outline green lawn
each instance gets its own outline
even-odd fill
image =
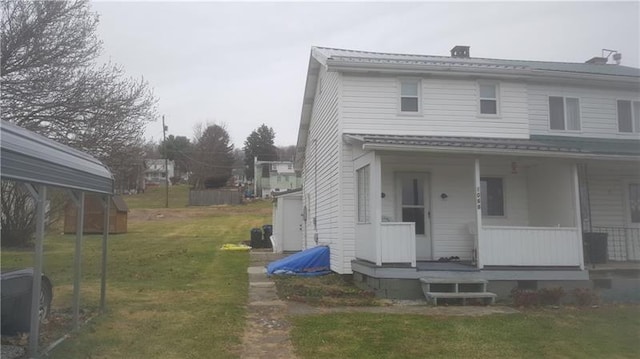
[[[411,315],[349,314],[345,313],[293,318],[294,326],[291,332],[294,345],[300,358],[513,358],[636,358],[640,356],[640,317],[637,306],[588,309],[565,308],[558,310],[536,310],[518,314],[496,315],[481,317],[431,317]]]
[[[165,208],[167,195],[166,191],[166,187],[148,187],[144,193],[132,195],[127,195],[123,196],[129,208]],[[169,187],[169,208],[185,208],[188,204],[189,185],[175,185]]]
[[[50,357],[55,358],[217,358],[237,357],[243,331],[248,282],[246,271],[248,260],[248,252],[226,252],[218,250],[223,243],[235,243],[249,239],[249,229],[271,222],[271,202],[256,202],[249,205],[155,210],[159,215],[148,216],[147,211],[131,210],[128,234],[110,236],[107,298],[108,312],[83,327],[80,332],[54,350]],[[73,252],[74,235],[48,235],[45,241],[45,272],[54,282],[54,312],[69,313],[71,304]],[[96,313],[99,301],[100,236],[86,236],[83,248],[82,308],[89,313]],[[2,250],[2,267],[30,265],[33,253],[27,251]],[[147,199],[137,199],[132,208],[144,203]],[[136,196],[128,196],[124,200],[129,200]]]

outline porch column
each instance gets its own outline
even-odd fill
[[[575,217],[575,226],[578,232],[577,235],[580,243],[578,247],[579,255],[579,261],[580,269],[584,271],[584,260],[582,230],[582,222],[580,200],[579,175],[578,164],[574,164],[572,167],[572,173],[573,185],[574,189],[573,193]]]
[[[72,315],[72,326],[74,331],[79,328],[80,293],[81,272],[82,264],[82,244],[84,228],[84,224],[85,192],[77,192],[71,191],[71,195],[76,206],[77,211],[76,226],[76,239],[75,243],[74,266],[73,298]]]
[[[477,265],[479,269],[483,269],[483,264],[481,258],[481,248],[482,223],[481,200],[481,195],[480,172],[480,166],[479,159],[475,158],[474,175],[475,186],[476,224],[475,250]]]
[[[381,159],[374,151],[374,157],[371,166],[371,175],[370,179],[371,189],[371,221],[375,238],[376,252],[376,265],[381,266],[382,264],[382,240],[380,232],[381,230],[381,208],[382,204],[381,195],[382,190],[381,187]]]
[[[36,204],[36,227],[35,244],[34,263],[32,287],[31,298],[30,327],[28,352],[30,357],[34,358],[38,356],[38,349],[40,317],[39,313],[42,275],[43,265],[43,247],[45,220],[45,209],[47,194],[47,190],[46,186],[42,185],[25,184],[25,187],[34,199]]]

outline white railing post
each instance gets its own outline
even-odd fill
[[[371,173],[370,177],[371,187],[371,191],[370,195],[372,208],[370,220],[373,226],[373,230],[376,243],[376,264],[381,267],[382,263],[382,249],[381,226],[381,171],[381,161],[379,156],[374,152],[374,156],[371,165]]]
[[[582,222],[580,210],[580,199],[578,171],[578,165],[574,164],[572,167],[572,174],[574,190],[574,198],[575,218],[575,222],[577,230],[577,236],[578,240],[580,268],[582,270],[584,270],[584,252],[582,236]]]
[[[481,258],[482,232],[482,223],[481,200],[481,194],[480,171],[480,165],[479,160],[477,157],[475,160],[474,172],[475,186],[475,195],[476,217],[476,232],[475,241],[476,253],[477,267],[481,269],[483,268],[483,262]]]

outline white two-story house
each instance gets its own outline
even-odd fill
[[[468,47],[456,46],[449,57],[379,53],[315,47],[311,50],[297,145],[296,167],[303,172],[303,246],[330,245],[332,271],[343,274],[353,273],[357,282],[390,297],[421,296],[416,279],[425,276],[454,276],[460,273],[489,280],[495,291],[502,293],[521,282],[564,283],[587,281],[592,261],[640,261],[640,69],[607,63],[607,58],[595,58],[585,63],[567,63],[470,58]],[[606,243],[597,237],[586,251],[583,241],[594,232],[607,233]]]

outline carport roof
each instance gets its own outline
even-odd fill
[[[488,138],[478,137],[453,137],[431,136],[394,135],[355,134],[348,134],[344,136],[349,141],[355,141],[361,143],[364,149],[414,150],[467,153],[487,154],[520,155],[566,157],[603,157],[612,158],[619,157],[635,159],[640,159],[640,141],[636,140],[618,139],[582,138],[563,136],[532,136],[528,139]]]
[[[5,179],[23,182],[34,183],[90,192],[108,194],[113,194],[113,176],[107,167],[95,158],[85,153],[61,144],[20,127],[6,121],[1,121],[0,134],[0,176]]]

